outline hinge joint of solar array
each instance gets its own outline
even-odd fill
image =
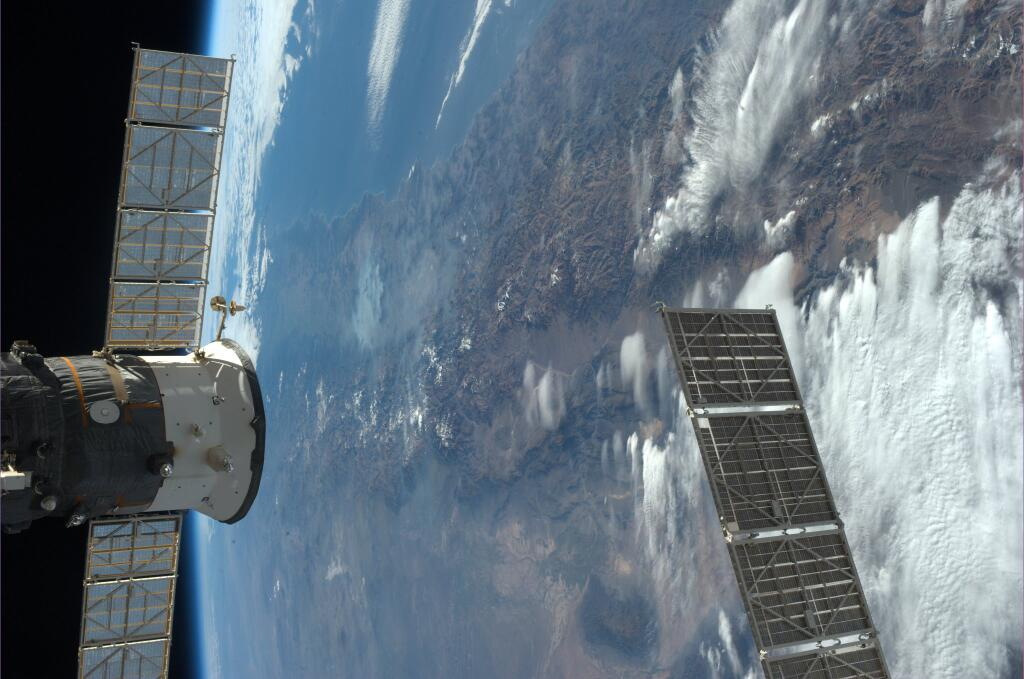
[[[135,637],[119,637],[112,640],[101,643],[89,644],[84,644],[80,645],[80,650],[91,650],[131,646],[135,644],[144,644],[156,641],[169,641],[171,636],[165,633],[154,635],[146,635]]]
[[[163,571],[158,571],[142,576],[131,576],[116,578],[86,578],[84,582],[88,585],[94,585],[98,584],[109,585],[125,584],[161,580],[165,580],[170,577],[174,577],[176,573],[172,570],[167,570]]]
[[[713,416],[734,416],[784,414],[802,412],[804,408],[802,402],[793,401],[788,402],[765,404],[756,403],[731,405],[709,405],[693,408],[687,408],[687,415],[692,419],[696,419],[698,425],[707,428],[706,424],[700,422],[700,419]]]
[[[842,529],[842,521],[828,521],[815,523],[797,524],[789,524],[768,529],[750,530],[743,530],[734,522],[724,523],[722,526],[723,534],[727,543],[740,544],[804,538],[837,533]]]
[[[872,627],[839,635],[825,635],[802,641],[759,649],[760,660],[769,662],[792,659],[807,655],[836,654],[878,646],[876,631]]]

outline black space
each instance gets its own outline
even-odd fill
[[[150,48],[192,52],[203,51],[210,5],[203,0],[60,2],[11,0],[0,3],[0,348],[5,351],[14,339],[30,339],[44,356],[81,355],[101,346],[114,230],[114,213],[131,71],[133,41]],[[43,520],[19,535],[4,535],[0,547],[0,674],[6,679],[76,676],[85,536],[84,529],[72,530],[55,520]],[[191,657],[192,643],[172,644],[171,677],[197,677]],[[176,624],[189,620],[180,606],[175,613]],[[183,571],[179,595],[192,585]],[[175,624],[174,639],[192,636]]]

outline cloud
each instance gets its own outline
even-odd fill
[[[348,567],[337,558],[334,558],[329,564],[324,579],[329,582],[335,578],[348,572]]]
[[[719,609],[719,619],[718,628],[719,636],[721,641],[731,668],[734,675],[739,676],[742,670],[741,663],[733,638],[732,629],[729,619],[724,610]]]
[[[648,388],[647,381],[649,369],[643,334],[640,330],[623,339],[620,350],[620,368],[623,387],[627,389],[632,388],[634,401],[639,409],[645,410],[649,407]]]
[[[739,601],[726,551],[721,545],[721,535],[704,476],[704,470],[681,391],[675,388],[670,430],[660,444],[633,432],[626,440],[622,457],[630,460],[636,505],[635,514],[638,518],[637,537],[659,597],[663,625],[684,630],[699,612],[731,604],[738,607]],[[618,463],[623,443],[622,433],[615,431],[613,445]]]
[[[672,108],[672,123],[675,124],[682,114],[684,102],[684,80],[682,70],[677,68],[672,82],[669,87],[669,92]]]
[[[459,65],[451,77],[448,88],[437,116],[435,127],[439,126],[446,104],[452,92],[460,83],[465,71],[466,66],[476,44],[483,26],[492,8],[492,0],[477,0],[473,21],[469,31],[463,39],[460,45]]]
[[[777,250],[788,243],[792,232],[792,228],[796,221],[796,211],[790,211],[773,223],[769,220],[765,220],[763,226],[765,238],[765,245],[770,250]]]
[[[751,273],[732,305],[736,308],[762,309],[770,304],[775,310],[789,354],[800,378],[802,362],[802,330],[799,323],[800,313],[793,300],[793,284],[795,261],[791,252],[784,252],[776,257],[767,265]]]
[[[692,103],[693,128],[685,145],[692,161],[684,172],[680,189],[656,212],[651,226],[640,242],[634,255],[638,265],[649,270],[656,266],[675,235],[684,232],[702,234],[710,228],[712,202],[726,190],[742,190],[751,184],[759,175],[777,138],[782,134],[801,102],[815,90],[820,61],[828,41],[830,3],[802,0],[787,14],[784,3],[761,0],[737,0],[727,11],[720,26],[711,37],[711,48],[698,62],[695,75],[695,93]]]
[[[307,394],[307,410],[311,410],[310,405],[315,405],[315,413],[314,424],[317,435],[322,435],[326,430],[329,419],[334,410],[333,406],[335,398],[334,394],[329,394],[325,385],[322,376],[318,381],[315,390],[315,404],[309,404],[309,398]]]
[[[401,52],[404,28],[409,8],[409,0],[380,0],[375,23],[372,43],[367,66],[368,85],[367,92],[367,114],[371,133],[377,134],[385,108],[394,69]]]
[[[1024,530],[1024,480],[1021,475],[1024,402],[1021,397],[1021,232],[1024,227],[1019,172],[995,189],[966,185],[942,221],[938,199],[925,202],[892,233],[879,239],[876,269],[847,263],[841,280],[820,292],[785,333],[803,338],[802,381],[811,420],[893,676],[952,678],[1004,677],[1021,648],[1022,534]],[[745,294],[764,289],[767,299],[779,296],[785,263],[781,255],[744,286]]]
[[[922,22],[928,47],[935,50],[952,47],[958,42],[963,29],[964,19],[964,10],[968,0],[927,0],[922,13]]]
[[[549,431],[555,430],[566,412],[565,397],[564,393],[566,376],[549,367],[538,380],[534,362],[528,362],[524,370],[522,397],[525,416],[530,426],[540,426]]]
[[[258,2],[218,3],[210,52],[220,56],[236,55],[231,92],[231,100],[220,173],[223,180],[219,186],[217,212],[211,251],[209,287],[213,294],[224,294],[254,308],[257,304],[272,257],[266,243],[265,230],[255,220],[254,201],[259,189],[263,158],[273,142],[287,97],[288,85],[306,58],[310,57],[317,36],[315,11],[310,1],[302,12],[296,12],[297,0],[286,0],[279,2]],[[254,361],[258,359],[259,329],[254,323],[254,312],[230,319],[230,335],[242,341]],[[212,339],[214,323],[207,323],[206,335]],[[237,277],[237,283],[228,291],[226,281]],[[296,44],[296,51],[288,52],[289,40]]]
[[[382,306],[385,288],[385,284],[380,274],[379,265],[371,259],[364,263],[359,275],[357,296],[351,318],[352,327],[360,344],[365,348],[371,348],[379,335],[381,330],[382,320]]]
[[[702,642],[700,648],[700,652],[707,662],[710,673],[711,679],[721,679],[721,651],[716,647],[707,645]]]

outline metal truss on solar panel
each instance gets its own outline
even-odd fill
[[[116,245],[113,274],[116,279],[127,280],[163,280],[175,278],[198,280],[203,278],[208,266],[213,215],[177,212],[138,210],[121,210],[118,214]]]
[[[665,309],[661,312],[734,570],[767,679],[888,679],[889,675],[810,426],[776,315],[773,310]]]
[[[199,342],[203,317],[202,313],[205,295],[205,283],[181,283],[142,281],[121,281],[114,279],[111,283],[106,344],[109,348],[162,348],[195,346]]]
[[[127,139],[119,201],[122,208],[144,208],[170,210],[213,210],[222,139],[220,133],[129,123],[127,133]]]
[[[143,515],[93,520],[90,524],[85,574],[78,676],[82,679],[128,677],[136,679],[159,679],[167,676],[180,539],[181,514],[172,513]]]
[[[118,200],[117,233],[114,250],[105,345],[110,348],[158,349],[197,347],[201,330],[220,167],[234,60],[136,48]]]
[[[189,125],[224,130],[234,61],[204,56],[143,49],[136,49],[128,119],[132,120],[174,125]]]
[[[798,403],[801,399],[775,315],[762,312],[696,310],[683,313],[663,314],[687,400],[691,407],[721,405],[773,405]]]

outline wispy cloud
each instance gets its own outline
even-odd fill
[[[524,370],[522,397],[525,416],[530,426],[540,426],[548,430],[555,430],[566,412],[565,397],[565,386],[566,376],[548,367],[538,379],[538,370],[533,362],[528,362]]]
[[[474,49],[484,24],[492,9],[492,0],[477,0],[473,21],[469,31],[463,39],[460,45],[459,65],[451,77],[448,88],[443,100],[436,119],[435,127],[439,126],[446,104],[453,91],[460,83],[466,68],[469,59]]]
[[[639,331],[624,338],[620,347],[620,368],[623,387],[632,390],[634,401],[639,409],[646,410],[649,404],[648,393],[648,375],[650,368],[645,345],[643,333]]]
[[[731,668],[734,675],[739,676],[742,671],[741,661],[733,638],[732,629],[729,619],[724,610],[719,609],[719,617],[718,630],[720,639]]]
[[[328,582],[339,576],[346,574],[348,571],[348,567],[338,558],[334,558],[329,564],[324,579]]]
[[[937,50],[954,46],[959,39],[963,28],[964,20],[964,10],[968,0],[927,0],[922,13],[922,22],[927,43],[931,49]]]
[[[367,114],[371,134],[378,134],[392,80],[392,76],[402,48],[403,34],[409,7],[409,0],[380,0],[378,7],[367,68],[368,83],[367,96]]]
[[[224,294],[255,307],[272,259],[261,225],[256,224],[254,202],[259,189],[263,158],[273,142],[287,97],[288,85],[305,59],[311,55],[317,36],[314,3],[306,2],[302,11],[297,11],[298,0],[283,0],[279,2],[226,2],[217,4],[216,27],[211,52],[219,56],[236,55],[230,106],[221,171],[216,223],[211,251],[210,288],[214,294]],[[252,319],[256,312],[231,318],[230,334],[243,342],[255,361],[258,356],[259,330]],[[236,278],[238,282],[231,290],[226,289],[226,280]],[[293,53],[288,50],[289,40],[298,47]]]
[[[351,317],[351,324],[354,332],[360,344],[366,348],[372,347],[376,341],[381,329],[381,321],[385,284],[380,274],[379,265],[371,259],[367,259],[363,264],[359,274],[357,295]]]
[[[675,235],[682,232],[702,233],[710,227],[710,205],[725,189],[744,189],[758,176],[775,142],[789,122],[792,113],[816,87],[819,64],[828,41],[830,3],[802,0],[787,14],[785,3],[762,0],[739,0],[731,6],[711,40],[711,49],[700,59],[695,75],[695,93],[691,106],[694,126],[685,144],[692,163],[685,169],[680,190],[667,199],[639,244],[634,258],[643,269],[656,266]],[[674,111],[681,99],[681,86],[671,85]]]
[[[677,385],[673,392],[669,431],[658,440],[631,433],[623,444],[622,434],[616,430],[612,443],[616,470],[628,467],[636,498],[637,536],[641,550],[640,557],[646,561],[661,601],[659,614],[665,627],[685,630],[694,619],[711,613],[720,606],[740,606],[716,518],[713,513],[702,464],[686,410],[686,403]],[[720,655],[716,650],[707,660],[718,663]]]
[[[765,219],[763,226],[764,230],[765,246],[770,250],[777,250],[787,244],[792,234],[793,225],[795,225],[797,216],[795,211],[789,211],[788,213],[774,222]]]
[[[799,322],[800,313],[795,304],[792,296],[795,261],[791,252],[784,252],[776,257],[767,265],[751,273],[732,305],[737,308],[759,309],[770,305],[775,309],[786,343],[788,351],[800,377],[802,367],[803,343],[801,339],[803,335]]]

